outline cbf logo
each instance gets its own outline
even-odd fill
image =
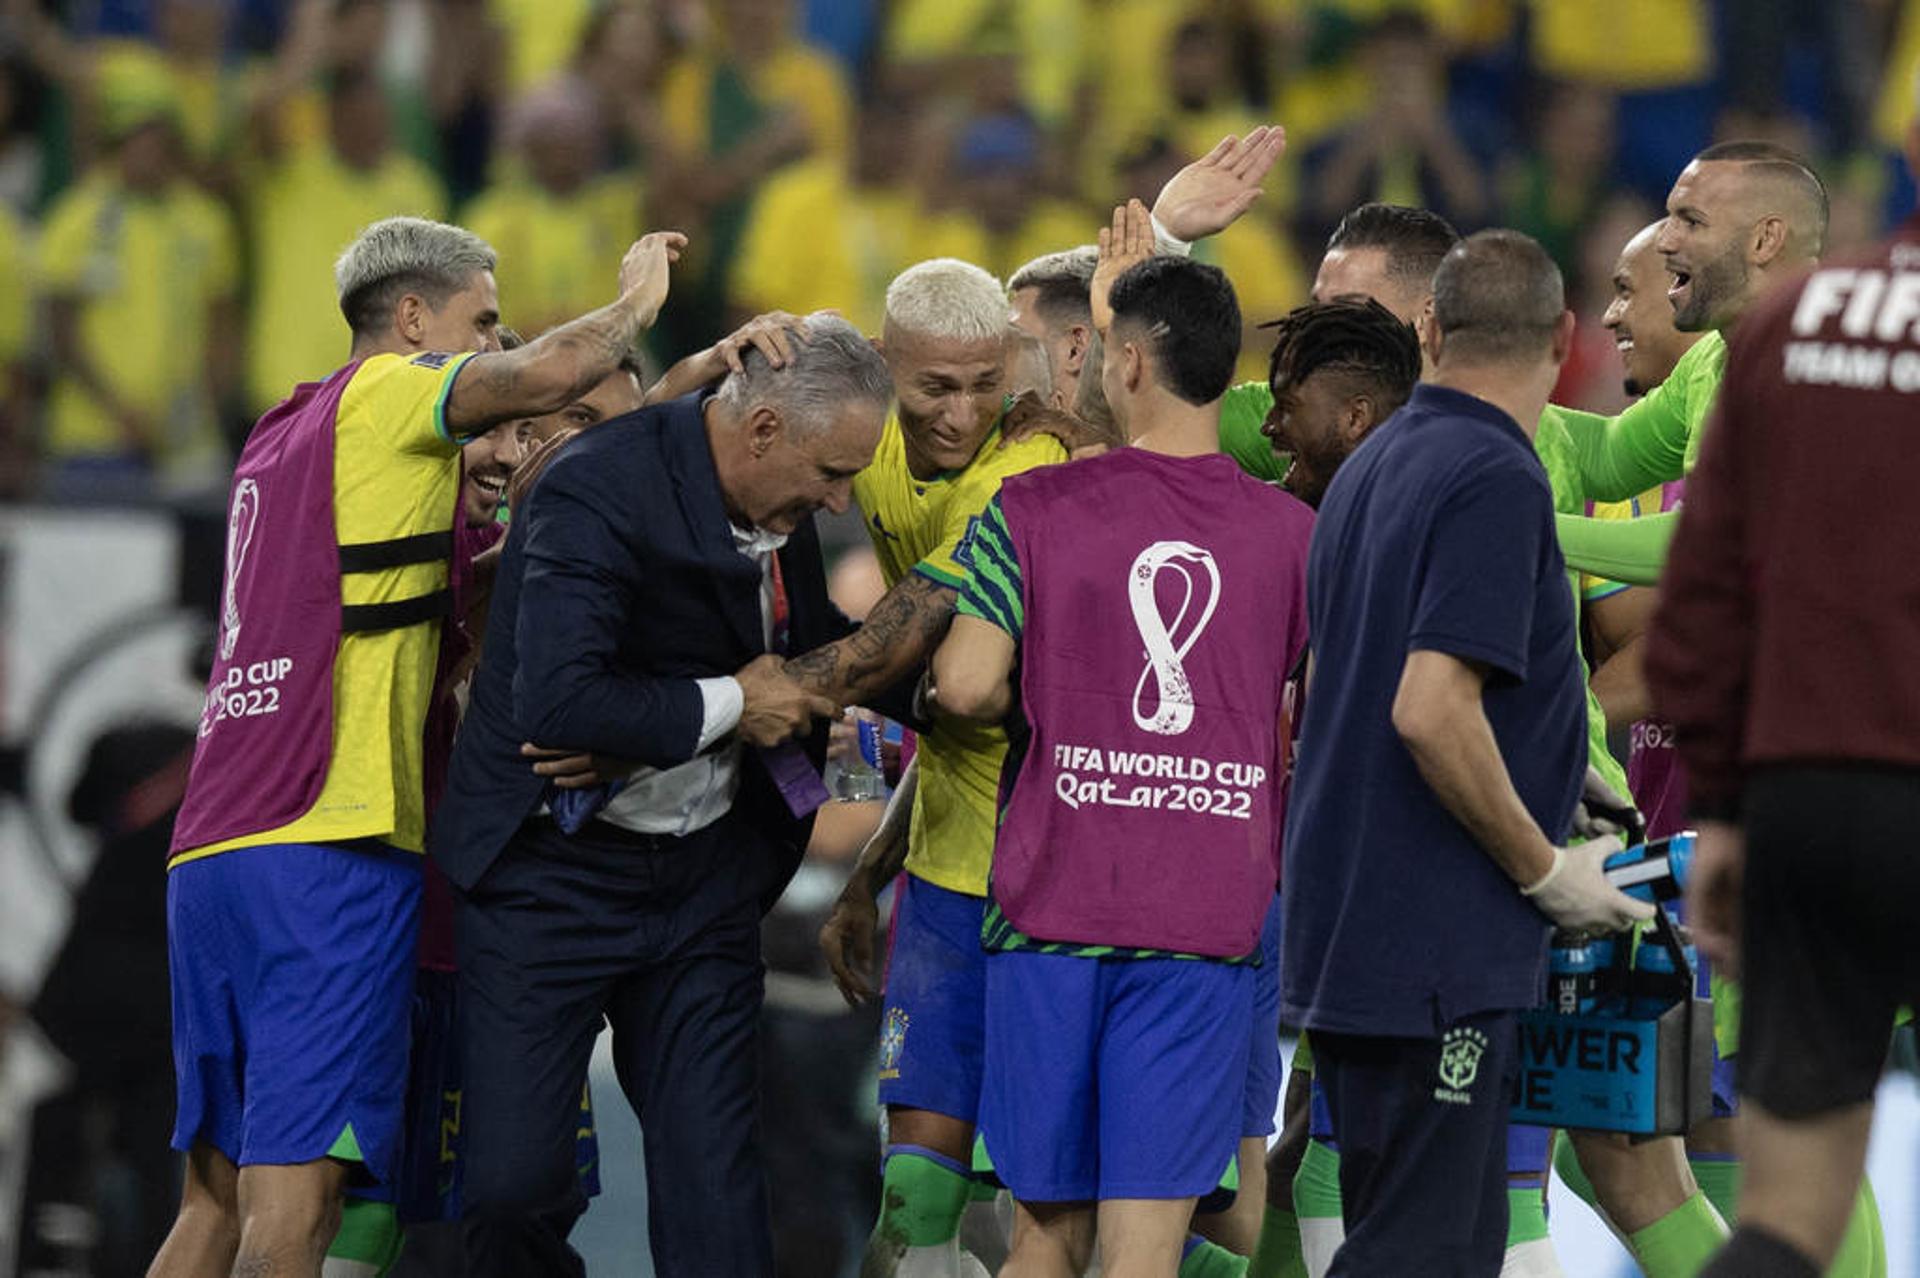
[[[1140,552],[1129,569],[1128,592],[1132,615],[1145,649],[1146,664],[1135,686],[1131,709],[1136,726],[1147,731],[1172,737],[1190,729],[1194,715],[1193,692],[1182,662],[1207,626],[1219,602],[1222,581],[1215,560],[1208,551],[1183,541],[1157,541]],[[1162,619],[1156,594],[1156,579],[1163,570],[1179,574],[1185,589],[1171,622]],[[1149,680],[1154,683],[1154,710],[1147,714]],[[1205,580],[1197,583],[1187,564],[1197,565]],[[1191,616],[1191,629],[1176,641],[1175,635]]]
[[[1442,1040],[1437,1069],[1439,1085],[1434,1092],[1434,1100],[1454,1104],[1472,1104],[1470,1089],[1476,1078],[1488,1040],[1482,1031],[1467,1027],[1456,1027],[1447,1031]]]
[[[881,1036],[881,1061],[880,1078],[884,1080],[899,1078],[898,1064],[904,1048],[904,1042],[910,1019],[909,1015],[901,1008],[888,1008],[883,1025]]]

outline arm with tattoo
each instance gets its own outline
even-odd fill
[[[842,704],[862,704],[898,684],[907,674],[930,657],[954,615],[958,591],[917,573],[908,573],[873,607],[863,624],[853,634],[787,661],[784,671],[802,686]]]
[[[570,322],[513,351],[479,354],[459,371],[443,415],[449,431],[457,437],[470,437],[502,421],[554,413],[590,390],[617,367],[642,332],[652,325],[667,294],[669,264],[677,259],[686,237],[670,232],[656,232],[636,241],[623,261],[620,274],[621,295],[617,301]]]

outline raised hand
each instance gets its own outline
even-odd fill
[[[672,231],[645,234],[629,248],[620,266],[619,283],[622,298],[632,304],[641,316],[643,326],[651,325],[668,294],[670,265],[678,260],[688,241],[684,234]]]
[[[1239,138],[1229,134],[1205,156],[1185,166],[1162,188],[1153,206],[1153,215],[1171,235],[1191,242],[1219,232],[1243,214],[1260,197],[1262,181],[1285,149],[1285,130],[1277,126],[1262,126]]]
[[[1154,251],[1154,237],[1149,212],[1141,201],[1133,199],[1115,208],[1111,225],[1099,230],[1097,267],[1090,284],[1090,303],[1094,328],[1104,336],[1111,323],[1113,316],[1107,299],[1112,285],[1127,269],[1151,257]]]

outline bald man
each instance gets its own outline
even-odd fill
[[[1828,207],[1825,188],[1811,168],[1795,154],[1770,142],[1739,141],[1719,144],[1699,153],[1675,181],[1654,244],[1672,280],[1667,292],[1677,330],[1705,334],[1678,362],[1667,381],[1613,419],[1556,407],[1547,412],[1572,438],[1587,499],[1623,502],[1656,485],[1684,477],[1697,459],[1702,430],[1726,367],[1726,335],[1767,288],[1814,265],[1825,239]],[[1657,578],[1676,517],[1670,513],[1633,521],[1595,521],[1562,514],[1558,522],[1562,551],[1571,567],[1622,582],[1651,585]]]

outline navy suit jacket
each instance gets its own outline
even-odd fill
[[[429,850],[457,886],[476,886],[519,827],[541,805],[544,783],[519,752],[523,742],[595,752],[664,769],[694,758],[704,712],[696,678],[731,675],[764,651],[758,568],[734,546],[704,427],[701,395],[692,395],[606,422],[566,445],[515,512],[494,585],[483,654],[453,754],[447,788],[430,830]],[[802,652],[841,637],[854,627],[828,600],[817,534],[809,519],[778,553],[789,606],[789,652]],[[734,810],[769,860],[768,903],[797,867],[812,821],[795,819],[752,749],[746,751]],[[816,768],[824,756],[827,729],[820,723],[805,744]]]

